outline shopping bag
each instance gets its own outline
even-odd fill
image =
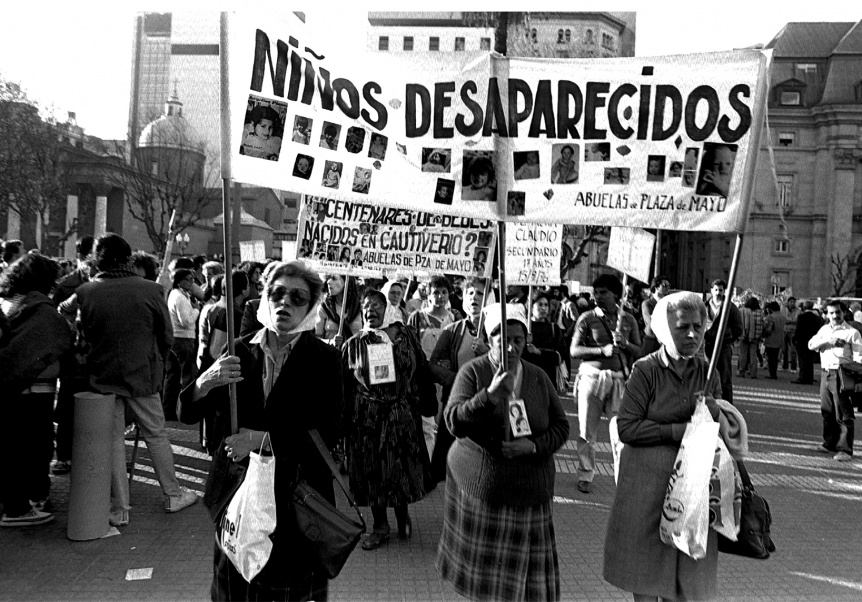
[[[619,468],[620,456],[625,444],[620,441],[619,437],[617,421],[617,416],[613,416],[609,422],[609,436],[614,465],[614,473],[615,483],[618,483]]]
[[[742,496],[740,526],[738,536],[735,542],[718,535],[718,548],[720,552],[735,554],[758,559],[767,559],[776,548],[771,537],[771,526],[772,518],[769,504],[754,488],[749,474],[743,461],[737,461],[738,473],[742,483]]]
[[[740,520],[742,500],[742,483],[736,470],[734,462],[722,438],[718,436],[709,484],[709,523],[712,529],[723,535],[731,541],[736,541],[740,526]]]
[[[686,428],[668,485],[660,523],[660,537],[663,542],[676,548],[696,560],[705,558],[709,524],[709,503],[708,488],[719,428],[719,424],[713,420],[703,401],[699,401],[691,420]]]
[[[252,451],[249,458],[249,465],[245,478],[227,508],[221,521],[219,545],[245,580],[249,582],[256,577],[268,562],[272,549],[272,541],[270,537],[276,527],[276,508],[274,488],[275,468],[275,456],[263,456]]]
[[[203,502],[209,512],[214,523],[219,524],[230,501],[245,479],[246,467],[242,464],[235,462],[227,455],[224,438],[213,455],[209,472],[207,476],[203,498]]]

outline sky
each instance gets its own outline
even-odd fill
[[[32,5],[21,1],[4,8],[0,28],[0,77],[20,83],[31,98],[46,106],[53,106],[57,116],[65,120],[67,110],[76,112],[78,124],[89,134],[105,138],[124,138],[128,120],[134,16],[139,11],[214,10],[266,6],[266,2],[247,3],[135,0],[123,3],[89,0],[39,1],[39,15],[35,20]],[[862,20],[862,3],[845,0],[823,0],[818,2],[794,0],[724,0],[720,2],[681,2],[677,0],[606,1],[582,0],[576,4],[576,10],[637,11],[636,56],[710,52],[768,43],[787,22]],[[366,48],[366,10],[403,10],[404,2],[387,1],[373,2],[327,2],[325,13],[314,13],[314,8],[306,9],[308,26],[323,33],[335,31],[347,52]],[[457,2],[442,0],[435,3],[434,10],[519,10],[524,4],[508,0]],[[542,1],[538,8],[549,11],[575,8],[571,3]],[[295,10],[304,10],[298,2]]]

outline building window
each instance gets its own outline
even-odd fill
[[[560,44],[564,43],[564,30],[559,28],[558,32],[558,36],[557,43]]]
[[[406,51],[412,51],[414,47],[414,38],[411,36],[405,36],[403,42],[403,50]]]
[[[789,285],[789,272],[783,271],[775,271],[770,278],[770,282],[772,287],[772,295],[775,296],[780,295]]]
[[[429,51],[439,51],[439,37],[430,37],[429,44]]]
[[[566,29],[565,32],[565,39],[566,43],[571,43],[571,31],[570,29]]]
[[[790,241],[785,238],[780,239],[774,239],[774,252],[784,254],[789,254],[789,245]]]
[[[813,77],[817,75],[817,64],[811,63],[798,63],[795,65],[796,75],[799,79],[805,79],[809,77]]]
[[[779,104],[783,106],[801,106],[801,91],[781,91],[779,98]]]
[[[538,43],[537,34],[537,30],[536,28],[532,28],[530,33],[531,37],[531,41],[534,43]]]
[[[379,39],[378,49],[381,51],[388,51],[389,49],[389,37],[387,36],[380,36]]]
[[[463,37],[456,37],[455,40],[455,44],[454,49],[456,52],[465,50],[465,38]]]
[[[614,50],[614,39],[611,35],[602,33],[602,47],[609,50]]]
[[[585,43],[590,45],[594,44],[594,39],[593,30],[587,28],[586,32],[586,36]]]
[[[789,208],[792,204],[793,175],[778,175],[777,178],[778,191],[777,206],[784,208]]]
[[[793,146],[795,142],[795,132],[778,132],[778,142],[780,146],[786,147]]]
[[[480,50],[488,50],[488,52],[491,48],[491,38],[489,37],[482,37],[480,40]]]
[[[285,199],[285,207],[295,209],[297,206],[297,200],[294,198],[289,197]]]

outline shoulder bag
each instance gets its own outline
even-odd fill
[[[740,527],[736,543],[718,533],[718,548],[720,552],[734,554],[759,559],[767,559],[776,548],[771,538],[770,531],[772,519],[768,502],[755,491],[748,472],[743,462],[738,459],[737,464],[742,482],[742,495]]]
[[[855,362],[841,363],[838,368],[838,379],[839,393],[852,393],[856,391],[858,386],[862,391],[862,364]]]
[[[293,510],[298,530],[313,547],[324,573],[331,579],[337,576],[366,529],[364,518],[356,505],[332,459],[329,451],[316,429],[310,429],[308,433],[351,506],[356,510],[358,521],[343,514],[331,504],[304,480],[299,481],[295,487],[293,495]]]

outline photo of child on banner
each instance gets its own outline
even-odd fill
[[[245,132],[240,149],[240,154],[251,157],[277,161],[281,150],[287,104],[251,95],[250,94],[245,119]]]

